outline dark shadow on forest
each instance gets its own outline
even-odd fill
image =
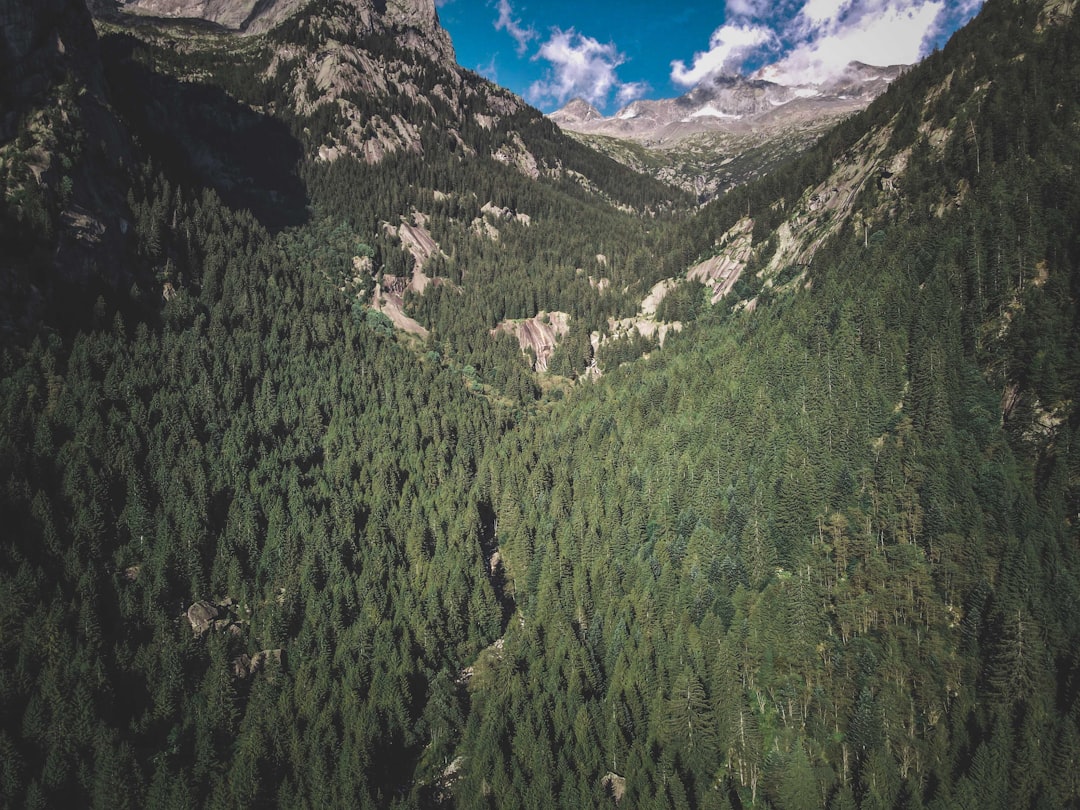
[[[515,601],[506,586],[505,570],[498,555],[498,543],[496,531],[497,514],[489,504],[481,502],[478,506],[480,524],[479,538],[483,557],[489,576],[489,580],[500,607],[501,614],[500,629],[504,631],[515,608]]]
[[[309,218],[307,189],[296,173],[304,148],[283,122],[245,107],[217,86],[182,81],[155,71],[131,57],[139,40],[123,33],[102,38],[102,50],[113,104],[156,162],[172,180],[187,188],[212,187],[231,208],[250,210],[264,226],[273,231],[306,223]]]

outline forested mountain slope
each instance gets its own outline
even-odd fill
[[[229,205],[250,208],[268,228],[301,227],[313,219],[330,228],[343,228],[374,251],[360,273],[346,254],[335,276],[372,305],[371,289],[378,288],[380,309],[392,316],[404,314],[431,333],[431,343],[487,375],[495,373],[489,355],[513,344],[512,338],[493,341],[489,333],[501,322],[556,311],[568,313],[574,337],[608,331],[608,319],[633,315],[654,282],[681,269],[667,225],[690,201],[666,185],[634,173],[576,143],[512,94],[453,64],[411,27],[372,32],[357,22],[357,8],[375,15],[366,1],[317,0],[264,36],[241,37],[182,22],[168,24],[132,19],[103,23],[103,52],[116,106],[172,182],[194,182],[214,188]],[[419,256],[399,230],[404,223],[435,246]],[[569,376],[583,372],[590,357],[555,361]]]
[[[109,18],[99,45],[82,4],[61,0],[29,10],[13,0],[2,7],[11,74],[3,137],[3,274],[11,315],[3,320],[0,480],[4,481],[0,625],[0,803],[6,806],[248,806],[261,803],[361,806],[426,803],[460,734],[465,705],[457,674],[500,634],[509,608],[493,556],[493,518],[474,490],[479,461],[541,393],[516,342],[490,334],[497,322],[561,307],[579,336],[625,310],[631,313],[661,267],[672,191],[578,147],[507,93],[426,55],[414,32],[396,29],[403,41],[353,30],[339,3],[315,4],[266,36],[241,38],[197,24]],[[428,296],[403,302],[433,333],[423,342],[400,338],[372,305],[371,288],[411,274],[433,278]],[[377,88],[324,84],[316,58],[360,61]],[[331,156],[322,147],[360,107],[358,142]],[[372,150],[383,114],[399,121],[394,149]],[[434,261],[415,266],[411,247],[425,234],[440,246]],[[616,290],[608,294],[587,281],[601,266]],[[565,370],[584,371],[581,356]]]
[[[350,3],[319,0],[267,33],[246,37],[186,22],[108,20],[97,43],[79,4],[53,0],[57,16],[19,16],[7,0],[5,35],[29,24],[39,50],[3,124],[3,273],[34,316],[4,320],[0,353],[0,482],[0,801],[4,806],[317,806],[1038,807],[1076,804],[1078,632],[1077,294],[1080,29],[1060,8],[995,0],[950,44],[792,166],[689,216],[684,197],[576,145],[507,93],[425,53],[421,33],[400,25],[381,37],[349,24]],[[649,291],[666,280],[659,315],[686,323],[658,352],[630,337],[607,347],[607,375],[570,386],[593,358],[588,336],[637,313]],[[543,377],[495,325],[563,311],[570,328]],[[730,291],[712,305],[686,268],[731,248],[733,228],[751,242]],[[109,189],[101,230],[79,231],[78,208]],[[429,337],[401,334],[384,315],[390,295]]]
[[[654,357],[611,374],[544,421],[512,434],[479,476],[498,514],[498,541],[520,617],[476,668],[458,797],[471,806],[524,805],[553,794],[564,807],[600,804],[609,790],[634,807],[1065,807],[1077,803],[1078,534],[1077,302],[1080,253],[1077,126],[1080,28],[1035,5],[991,2],[976,21],[800,164],[711,207],[695,224],[722,234],[751,208],[790,225],[804,194],[847,166],[882,133],[881,156],[907,158],[888,183],[864,184],[836,230],[819,241],[795,288],[762,291],[752,313],[718,304]]]

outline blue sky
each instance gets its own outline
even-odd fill
[[[913,63],[941,44],[980,9],[983,0],[724,0],[658,3],[638,0],[436,0],[442,24],[451,34],[459,63],[512,90],[548,113],[576,96],[585,98],[608,115],[636,98],[676,97],[711,75],[763,71],[761,75],[788,85],[816,81],[837,73],[852,59],[879,65]]]

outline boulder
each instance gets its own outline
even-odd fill
[[[200,600],[191,605],[187,611],[187,618],[196,637],[202,636],[211,626],[214,620],[218,618],[220,612],[217,606],[204,600]]]
[[[249,656],[245,654],[241,654],[232,660],[233,675],[237,678],[245,678],[250,674],[251,666],[251,660]]]
[[[602,784],[611,797],[613,797],[616,803],[619,803],[625,794],[626,788],[626,781],[624,777],[613,772],[609,772],[602,778]]]

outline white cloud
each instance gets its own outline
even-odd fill
[[[819,30],[827,26],[834,25],[840,18],[845,10],[851,7],[853,0],[808,0],[800,11],[796,20],[805,24],[809,31]]]
[[[981,7],[983,0],[726,0],[726,22],[712,33],[707,51],[695,54],[690,68],[681,59],[671,62],[671,80],[687,88],[718,74],[740,72],[765,64],[761,74],[773,80],[791,84],[820,81],[840,74],[852,60],[874,65],[912,64],[929,52],[943,30],[953,30],[953,23],[966,21]]]
[[[763,15],[768,8],[768,0],[728,0],[726,7],[726,19],[741,17],[755,18]]]
[[[682,60],[676,60],[671,63],[671,80],[680,85],[689,87],[697,84],[707,77],[739,70],[747,58],[775,40],[775,36],[771,30],[761,25],[727,24],[715,30],[711,36],[709,51],[695,53],[692,66],[688,68]]]
[[[518,55],[523,54],[527,48],[530,41],[538,36],[537,32],[531,27],[522,26],[520,20],[514,18],[513,10],[508,0],[499,0],[497,7],[499,16],[494,24],[495,30],[504,30],[516,41]]]
[[[476,66],[476,72],[494,83],[498,83],[498,72],[496,62],[497,54],[493,54],[488,63]]]
[[[603,44],[595,39],[578,33],[573,29],[564,31],[554,27],[550,38],[542,44],[534,59],[545,59],[551,66],[544,79],[532,83],[528,94],[529,100],[537,104],[553,102],[561,105],[573,97],[581,97],[597,106],[604,106],[613,88],[621,98],[645,92],[646,88],[640,83],[621,83],[615,70],[626,60],[613,43]]]
[[[840,74],[851,61],[858,61],[874,65],[912,64],[926,54],[928,43],[937,32],[944,3],[939,0],[901,0],[897,2],[857,2],[842,4],[826,1],[809,0],[796,22],[808,33],[785,57],[767,69],[770,79],[787,84],[818,82]]]
[[[648,93],[651,89],[650,85],[646,82],[629,82],[631,83],[620,84],[616,93],[616,101],[619,106],[623,106],[642,97]]]

